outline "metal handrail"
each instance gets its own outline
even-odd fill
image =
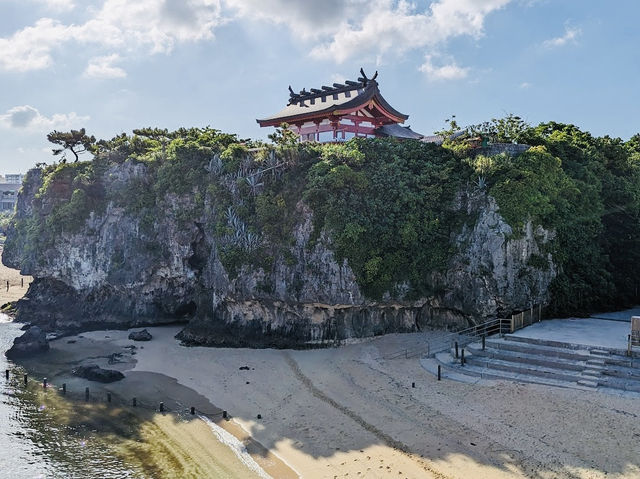
[[[446,336],[438,339],[427,344],[427,349],[426,356],[430,356],[452,347],[456,341],[460,347],[468,344],[472,342],[483,335],[488,336],[495,334],[502,334],[510,331],[509,327],[502,326],[504,321],[509,322],[509,319],[495,318],[486,322],[455,332],[453,332]]]
[[[401,349],[377,359],[387,359],[409,358],[418,356],[427,357],[453,346],[456,339],[461,347],[472,342],[483,334],[487,336],[495,334],[502,334],[510,331],[510,326],[503,326],[503,322],[509,322],[509,319],[495,318],[486,322],[455,332],[454,332],[418,347]]]

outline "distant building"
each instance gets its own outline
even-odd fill
[[[22,184],[23,179],[24,175],[22,174],[4,174],[5,183],[16,184]]]
[[[345,84],[335,83],[331,87],[323,86],[319,89],[313,88],[296,93],[289,87],[290,95],[288,105],[278,113],[269,117],[257,120],[261,127],[277,127],[284,123],[289,124],[292,131],[299,135],[301,141],[317,141],[334,142],[343,141],[353,137],[393,137],[407,139],[422,139],[423,135],[414,132],[408,127],[401,126],[409,116],[396,110],[382,97],[376,80],[378,73],[369,79],[361,68],[361,77],[356,81],[346,81]]]
[[[17,202],[17,198],[18,192],[22,186],[21,183],[0,183],[0,211],[4,212],[7,211],[14,211]]]

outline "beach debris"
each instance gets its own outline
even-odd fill
[[[243,366],[239,367],[239,370],[249,370],[251,369],[247,366]]]
[[[108,356],[108,364],[120,363],[121,362],[120,359],[122,357],[122,353],[113,353]]]
[[[6,357],[10,359],[26,357],[45,352],[49,350],[49,345],[46,333],[37,326],[32,326],[21,336],[14,339],[14,344],[5,354]]]
[[[48,341],[55,340],[63,336],[63,334],[59,332],[52,332],[46,334],[46,338]]]
[[[146,328],[140,331],[132,331],[127,338],[136,341],[149,341],[152,339],[152,335],[150,334]]]
[[[20,329],[20,330],[25,331],[32,327],[33,326],[32,323],[28,322],[24,324],[23,325]]]
[[[80,366],[72,371],[73,375],[87,379],[91,381],[95,381],[104,383],[108,383],[120,380],[125,377],[120,371],[114,370],[104,369],[94,364],[84,366]]]

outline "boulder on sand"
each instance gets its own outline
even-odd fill
[[[11,359],[28,357],[37,354],[45,352],[49,350],[49,343],[46,337],[46,333],[37,326],[32,326],[21,336],[14,339],[14,345],[4,354],[7,358]]]
[[[152,339],[152,335],[149,333],[147,329],[144,329],[140,331],[134,331],[129,334],[128,338],[135,341],[149,341]]]
[[[104,369],[94,364],[81,366],[71,371],[76,376],[81,377],[92,381],[96,381],[104,383],[108,383],[120,380],[126,377],[120,371],[114,370]]]

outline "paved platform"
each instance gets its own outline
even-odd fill
[[[630,332],[630,321],[610,320],[593,318],[574,318],[545,320],[531,325],[513,333],[509,336],[546,341],[561,342],[576,346],[584,346],[592,348],[612,349],[626,351],[628,344],[628,336]]]
[[[591,318],[603,319],[619,321],[623,321],[630,322],[632,316],[640,316],[640,306],[636,306],[636,307],[626,310],[614,312],[600,313],[593,314]]]

